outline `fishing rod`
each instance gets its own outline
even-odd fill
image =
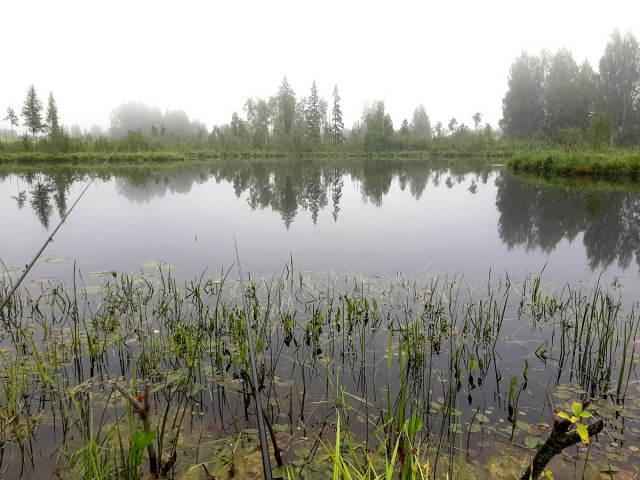
[[[71,207],[62,218],[52,233],[47,239],[20,277],[0,306],[0,314],[35,263],[38,260],[48,244],[53,241],[54,236],[66,220],[80,200],[84,195],[102,169],[107,163],[120,145],[118,144],[103,163],[87,185],[83,189],[80,194]]]
[[[264,478],[267,480],[272,480],[270,460],[267,441],[263,416],[262,405],[258,385],[257,369],[251,332],[247,305],[246,300],[246,292],[244,288],[243,278],[236,239],[234,234],[234,243],[241,288],[242,292],[243,306],[245,314],[245,324],[247,336],[249,354],[251,366],[251,374],[253,385],[252,391],[254,396],[260,441],[262,455]]]

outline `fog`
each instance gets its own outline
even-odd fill
[[[228,123],[234,110],[241,114],[246,99],[274,95],[285,75],[298,97],[307,96],[314,79],[320,96],[329,99],[335,84],[339,87],[346,128],[360,118],[364,103],[382,99],[396,126],[411,116],[417,106],[422,103],[433,123],[455,117],[460,123],[472,124],[471,115],[482,112],[483,120],[497,127],[511,63],[524,50],[534,53],[543,48],[554,50],[566,45],[578,63],[587,58],[595,69],[614,28],[640,36],[640,1],[612,0],[594,9],[582,1],[544,0],[530,3],[495,0],[446,2],[418,1],[374,2],[338,2],[263,1],[225,2],[187,0],[182,2],[146,1],[127,2],[118,0],[106,2],[23,0],[3,4],[3,72],[0,91],[0,119],[9,106],[19,113],[29,85],[34,84],[43,103],[51,90],[56,98],[61,122],[68,127],[77,124],[90,131],[93,125],[110,128],[110,113],[123,103],[135,101],[156,107],[162,112],[181,112],[211,127]],[[0,128],[9,127],[8,121],[0,121]]]

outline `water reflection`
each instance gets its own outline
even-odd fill
[[[497,187],[496,203],[500,216],[498,228],[501,240],[511,248],[518,245],[531,249],[539,248],[548,252],[553,251],[564,238],[573,243],[581,233],[589,265],[592,270],[605,268],[616,262],[621,269],[628,269],[634,257],[640,267],[640,196],[636,193],[613,190],[606,191],[589,188],[566,188],[524,181],[508,174],[502,174],[496,180]]]
[[[10,197],[14,200],[18,209],[22,209],[28,199],[31,206],[40,222],[46,230],[49,228],[50,218],[54,210],[53,207],[54,204],[59,217],[65,216],[67,209],[67,198],[70,187],[75,182],[83,178],[67,169],[61,169],[58,171],[50,173],[30,172],[19,175],[16,194]],[[5,180],[6,176],[0,176],[0,179]]]
[[[318,213],[331,203],[333,220],[338,220],[345,176],[358,183],[363,201],[381,208],[395,178],[403,191],[408,189],[416,200],[420,199],[429,182],[438,188],[442,175],[446,175],[447,188],[463,182],[470,173],[486,185],[490,169],[479,163],[438,163],[418,161],[353,160],[340,162],[297,160],[261,161],[223,161],[210,165],[184,166],[177,168],[134,167],[118,169],[111,173],[104,173],[99,177],[104,180],[113,179],[117,192],[133,202],[148,202],[155,197],[161,197],[169,193],[189,193],[194,184],[206,183],[212,176],[218,182],[232,183],[237,199],[246,194],[246,199],[252,210],[270,208],[280,213],[283,222],[288,229],[301,209],[309,212],[314,226],[318,220]],[[67,207],[67,196],[71,183],[88,180],[89,175],[63,169],[18,174],[19,180],[29,188],[30,203],[45,229],[49,227],[50,217],[53,212],[52,199],[60,216],[64,215]],[[18,189],[17,196],[12,196],[20,209],[23,205],[27,192]],[[477,183],[475,178],[469,191],[477,192]],[[5,173],[0,179],[5,180],[9,174]]]
[[[100,173],[100,179],[113,184],[116,192],[133,203],[146,203],[169,194],[189,194],[195,186],[213,182],[231,185],[237,199],[247,202],[252,211],[268,209],[277,213],[288,230],[302,212],[308,212],[312,225],[318,225],[321,211],[328,210],[334,222],[343,221],[341,203],[345,202],[345,191],[357,190],[363,203],[383,208],[394,185],[409,193],[419,203],[427,189],[451,189],[462,186],[458,199],[470,193],[480,201],[487,202],[486,212],[498,212],[497,238],[511,249],[515,247],[552,252],[565,240],[571,243],[582,241],[590,270],[606,268],[616,262],[620,268],[627,270],[634,260],[640,267],[640,197],[638,193],[590,188],[568,188],[521,180],[505,171],[490,167],[479,161],[442,162],[409,160],[279,160],[229,161],[173,167],[163,166],[118,168],[108,173]],[[11,184],[9,196],[19,210],[28,202],[42,226],[49,230],[53,213],[61,217],[67,212],[69,191],[74,184],[89,181],[88,173],[68,168],[40,172],[0,173],[0,183]],[[455,223],[457,214],[453,208],[449,217]],[[492,231],[494,224],[488,224],[482,227]]]

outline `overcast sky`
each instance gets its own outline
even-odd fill
[[[566,45],[578,63],[587,58],[595,69],[613,30],[630,31],[640,40],[640,0],[539,0],[531,2],[509,0],[337,1],[272,0],[92,1],[11,0],[3,3],[2,35],[3,48],[0,99],[0,119],[10,106],[19,114],[29,86],[33,83],[44,105],[51,90],[57,101],[61,122],[68,127],[75,123],[87,128],[95,124],[108,128],[110,111],[124,101],[136,100],[165,109],[182,109],[191,117],[205,122],[208,128],[229,122],[234,109],[240,113],[248,96],[266,98],[275,93],[285,75],[298,97],[307,96],[314,79],[320,95],[329,101],[335,84],[339,87],[345,124],[348,128],[360,117],[364,101],[384,100],[396,127],[422,102],[433,123],[454,117],[470,126],[473,113],[480,112],[494,127],[501,116],[501,102],[506,90],[510,65],[523,49],[535,54],[542,48],[554,50]],[[0,127],[10,127],[3,120]]]

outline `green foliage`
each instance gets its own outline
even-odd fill
[[[575,61],[572,55],[566,48],[561,48],[551,58],[543,89],[543,97],[545,109],[544,128],[548,135],[552,137],[562,130],[570,128],[583,129],[587,127],[589,121],[590,105],[583,105],[581,99],[587,97],[582,90],[591,87],[580,82],[582,72]]]
[[[542,87],[544,75],[544,69],[541,59],[524,52],[512,63],[508,82],[509,88],[502,102],[503,116],[499,126],[510,138],[529,138],[537,131],[541,130],[544,113],[542,94]]]
[[[584,151],[572,151],[553,149],[547,149],[534,152],[519,152],[514,154],[508,163],[515,171],[530,172],[568,176],[573,175],[588,175],[605,178],[615,178],[619,179],[626,178],[632,180],[640,178],[640,153],[633,151],[620,150],[607,153]]]
[[[145,151],[149,149],[149,142],[148,140],[141,131],[133,130],[129,130],[126,135],[126,136],[120,143],[120,150],[127,152],[136,152]]]
[[[127,471],[133,476],[130,478],[137,478],[141,467],[144,453],[144,450],[154,441],[156,433],[155,431],[147,432],[137,431],[133,431],[131,437],[131,443],[129,451],[129,463]]]
[[[343,132],[344,126],[340,104],[340,98],[337,85],[335,85],[333,92],[333,106],[331,116],[331,128],[330,132],[331,138],[331,143],[334,147],[341,144],[344,140]]]
[[[24,124],[31,133],[33,141],[37,143],[37,135],[45,129],[42,119],[42,112],[43,106],[37,95],[34,85],[31,85],[28,90],[26,99],[23,104],[22,113]]]
[[[295,93],[287,80],[285,75],[282,82],[277,95],[274,100],[275,112],[274,131],[275,133],[288,135],[292,131],[295,119],[296,102]]]
[[[599,63],[600,75],[600,86],[605,110],[611,120],[614,134],[625,143],[638,140],[639,136],[637,132],[639,121],[637,107],[640,96],[640,46],[636,38],[630,32],[623,36],[616,29],[612,34],[609,42]]]
[[[416,140],[424,144],[425,141],[430,139],[433,134],[430,120],[423,105],[421,103],[414,111],[411,124],[411,130],[413,135]]]
[[[588,133],[588,141],[593,150],[600,151],[607,145],[611,134],[611,123],[608,117],[604,112],[601,112],[591,119],[590,126]]]
[[[19,122],[18,116],[16,115],[14,110],[10,107],[8,107],[7,110],[7,116],[2,119],[8,121],[9,121],[11,126],[12,141],[14,138],[14,130],[13,132],[14,127],[18,126]]]
[[[46,122],[45,127],[51,136],[57,135],[60,129],[59,122],[57,105],[54,97],[52,92],[50,92],[48,100],[48,104],[46,114]]]
[[[364,143],[364,149],[369,152],[374,151],[379,151],[388,150],[392,148],[394,144],[394,135],[393,124],[390,115],[385,112],[385,106],[383,101],[375,101],[369,111],[364,111],[364,124],[365,128]]]
[[[570,52],[565,47],[552,54],[543,50],[538,56],[524,52],[512,63],[509,79],[509,87],[503,99],[503,116],[499,125],[510,139],[545,138],[566,145],[568,129],[576,129],[585,133],[593,126],[594,112],[604,111],[612,124],[608,140],[612,145],[614,140],[627,146],[640,140],[640,111],[638,107],[640,96],[640,44],[630,32],[623,37],[617,30],[612,33],[611,38],[599,63],[598,75],[587,61],[578,66]],[[604,144],[598,132],[588,140],[595,149],[601,149]]]
[[[306,117],[308,136],[312,143],[319,143],[321,136],[321,123],[320,100],[318,96],[316,84],[314,79],[311,89],[311,93],[308,100],[306,111]]]
[[[585,445],[589,445],[589,434],[585,425],[579,422],[584,418],[588,418],[592,417],[592,413],[583,409],[583,404],[579,402],[572,402],[572,415],[562,411],[556,413],[557,416],[564,419],[569,421],[576,426],[576,430],[580,437],[580,438]]]

